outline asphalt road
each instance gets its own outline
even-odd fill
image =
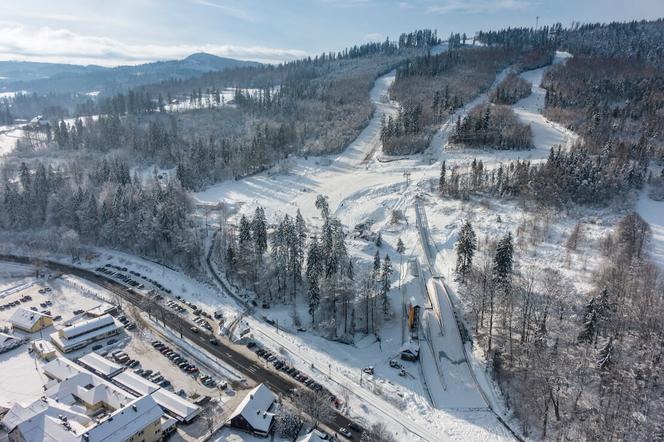
[[[297,399],[293,395],[293,389],[303,390],[306,386],[291,378],[265,366],[261,360],[255,360],[238,351],[238,345],[232,344],[226,337],[217,337],[220,344],[214,345],[209,342],[210,334],[203,331],[196,333],[191,330],[192,324],[167,310],[164,315],[159,314],[155,316],[160,320],[164,319],[165,325],[187,338],[201,348],[252,380],[263,383],[282,396],[291,398],[292,403],[297,404]],[[51,261],[39,260],[47,267],[58,272],[71,274],[90,281],[114,293],[143,310],[146,303],[143,296],[132,291],[115,281],[91,271]],[[320,420],[323,424],[335,431],[342,427],[348,428],[352,422],[349,418],[335,410],[330,418]],[[24,264],[32,264],[34,260],[30,258],[10,255],[0,255],[0,261],[9,261]],[[360,433],[354,432],[354,440],[359,440]]]

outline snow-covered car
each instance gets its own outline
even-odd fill
[[[353,436],[351,431],[348,429],[344,427],[340,427],[342,428],[339,428],[338,432],[344,436],[350,438]]]

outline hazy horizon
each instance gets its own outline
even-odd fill
[[[350,45],[399,37],[400,33],[420,28],[436,29],[443,38],[451,32],[465,32],[470,35],[481,29],[494,29],[512,26],[534,26],[538,16],[540,26],[560,22],[567,27],[574,22],[604,22],[664,17],[664,1],[644,0],[627,4],[617,0],[576,2],[569,0],[556,1],[538,0],[414,0],[408,1],[386,0],[294,0],[288,2],[249,0],[240,4],[225,0],[119,0],[105,4],[80,0],[50,2],[46,0],[27,0],[3,4],[3,16],[0,20],[0,60],[31,61],[110,66],[132,65],[161,60],[180,59],[197,52],[205,52],[220,56],[269,63],[279,62],[342,49]]]

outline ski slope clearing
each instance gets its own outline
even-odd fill
[[[223,182],[197,194],[196,198],[203,204],[225,203],[236,208],[238,214],[252,214],[257,206],[264,207],[269,221],[273,222],[287,213],[291,215],[299,208],[308,224],[319,225],[319,214],[314,204],[317,194],[327,195],[332,212],[351,230],[359,222],[368,222],[372,230],[383,232],[384,245],[380,254],[389,253],[393,263],[399,263],[399,255],[391,248],[400,236],[406,245],[408,255],[421,256],[415,222],[414,201],[420,195],[433,195],[441,161],[446,160],[448,167],[465,166],[474,158],[481,159],[488,168],[513,159],[544,160],[554,144],[569,146],[575,139],[575,135],[541,116],[545,91],[539,86],[546,67],[520,74],[533,83],[533,95],[513,105],[517,114],[533,128],[535,149],[528,151],[503,151],[455,148],[447,142],[458,116],[462,117],[475,106],[488,100],[487,94],[482,94],[452,115],[437,133],[425,154],[404,157],[387,162],[379,161],[381,147],[379,137],[381,117],[397,113],[397,105],[388,100],[388,90],[394,79],[394,72],[379,77],[370,93],[376,110],[371,121],[354,142],[340,154],[308,159],[298,158],[290,159],[268,171],[241,180]],[[463,347],[448,303],[434,287],[435,301],[441,305],[439,317],[430,311],[424,316],[428,342],[422,346],[422,362],[409,368],[407,380],[398,376],[387,364],[397,353],[404,337],[401,318],[402,294],[393,289],[390,295],[395,319],[383,326],[381,343],[372,342],[368,336],[351,346],[333,342],[309,333],[296,333],[293,324],[291,306],[259,311],[281,325],[279,331],[259,320],[247,318],[255,337],[278,351],[286,352],[294,365],[341,395],[349,396],[350,414],[371,421],[383,421],[399,436],[432,440],[469,440],[512,439],[511,435],[490,410],[478,387],[479,382],[494,405],[499,401],[490,381],[482,372],[482,364],[477,360],[465,361]],[[454,264],[453,249],[457,229],[463,217],[461,203],[436,200],[432,217],[432,234],[437,248],[433,258],[440,274],[446,274]],[[369,263],[376,250],[376,246],[361,239],[348,239],[349,252],[362,263]],[[406,298],[422,297],[422,284],[415,284],[412,277],[402,276]],[[360,381],[360,371],[366,364],[375,366],[378,385]],[[392,225],[390,216],[395,209],[403,212],[406,220]],[[509,68],[498,73],[494,84],[500,82],[509,72]],[[569,56],[558,52],[555,63],[563,62]],[[308,318],[305,310],[297,312],[301,319]],[[479,371],[478,381],[472,378]]]
[[[519,76],[532,84],[532,90],[531,95],[520,100],[511,107],[522,122],[531,126],[535,148],[522,158],[546,158],[552,146],[570,147],[577,139],[576,134],[559,124],[546,119],[542,114],[545,106],[545,100],[546,90],[541,87],[542,80],[547,67],[537,69],[524,72]],[[565,63],[572,55],[566,52],[557,51],[552,64]]]

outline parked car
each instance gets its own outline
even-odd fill
[[[362,429],[357,423],[353,422],[352,422],[349,424],[349,428],[354,431],[357,432],[361,432],[362,430]]]
[[[344,427],[340,427],[338,431],[339,433],[348,438],[352,438],[353,435],[351,431],[348,429]]]

